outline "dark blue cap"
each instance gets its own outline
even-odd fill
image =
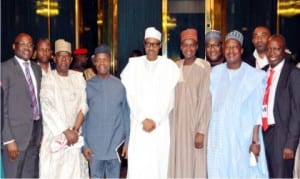
[[[94,54],[103,53],[110,55],[111,51],[110,53],[110,49],[106,44],[102,44],[96,48],[95,49]]]

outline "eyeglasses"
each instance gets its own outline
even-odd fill
[[[71,59],[71,55],[62,55],[58,54],[55,56],[59,59]]]
[[[217,43],[213,44],[207,44],[206,43],[205,48],[210,48],[211,49],[212,48],[217,49],[215,48],[220,48],[221,44],[222,43]]]
[[[145,47],[148,48],[152,47],[156,48],[160,47],[160,42],[156,43],[146,42],[144,42]]]
[[[35,46],[31,43],[19,42],[14,44],[20,47],[27,47],[32,48]]]

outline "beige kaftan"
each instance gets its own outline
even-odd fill
[[[68,76],[64,77],[58,75],[56,71],[52,71],[42,79],[41,91],[40,95],[43,117],[43,136],[40,153],[40,178],[53,178],[57,179],[62,178],[62,179],[81,178],[88,178],[88,167],[80,148],[63,148],[57,151],[53,151],[51,144],[59,139],[63,140],[65,137],[63,131],[74,126],[77,114],[80,110],[85,114],[88,109],[86,101],[86,94],[85,90],[86,84],[84,79],[82,73],[69,70]]]
[[[197,59],[192,65],[183,65],[183,60],[178,61],[177,64],[180,68],[181,74],[180,80],[176,87],[175,96],[175,106],[173,110],[173,115],[170,123],[171,127],[171,140],[170,149],[169,168],[168,177],[173,178],[202,178],[207,177],[206,160],[206,148],[207,132],[211,109],[211,97],[209,89],[210,75],[210,65],[205,61],[201,59]],[[205,135],[204,148],[200,149],[196,149],[194,146],[195,135],[197,132]]]

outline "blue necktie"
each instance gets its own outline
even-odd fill
[[[29,63],[28,62],[24,62],[25,68],[25,72],[28,85],[29,89],[32,102],[33,110],[33,118],[34,120],[38,120],[39,118],[39,108],[36,95],[35,96],[35,91],[32,79],[30,73],[29,67]]]

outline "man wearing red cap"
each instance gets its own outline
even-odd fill
[[[88,55],[88,50],[85,48],[78,48],[73,51],[74,60],[71,66],[71,70],[72,68],[73,70],[82,72],[86,69],[88,60],[87,53]]]
[[[211,96],[209,90],[210,64],[202,59],[196,57],[196,53],[198,48],[198,44],[197,31],[194,29],[187,29],[181,32],[181,50],[185,58],[177,62],[177,64],[180,69],[180,79],[176,86],[175,93],[175,105],[173,111],[172,120],[170,121],[171,135],[169,166],[168,178],[207,178],[206,165],[206,145],[207,131],[211,108]]]

